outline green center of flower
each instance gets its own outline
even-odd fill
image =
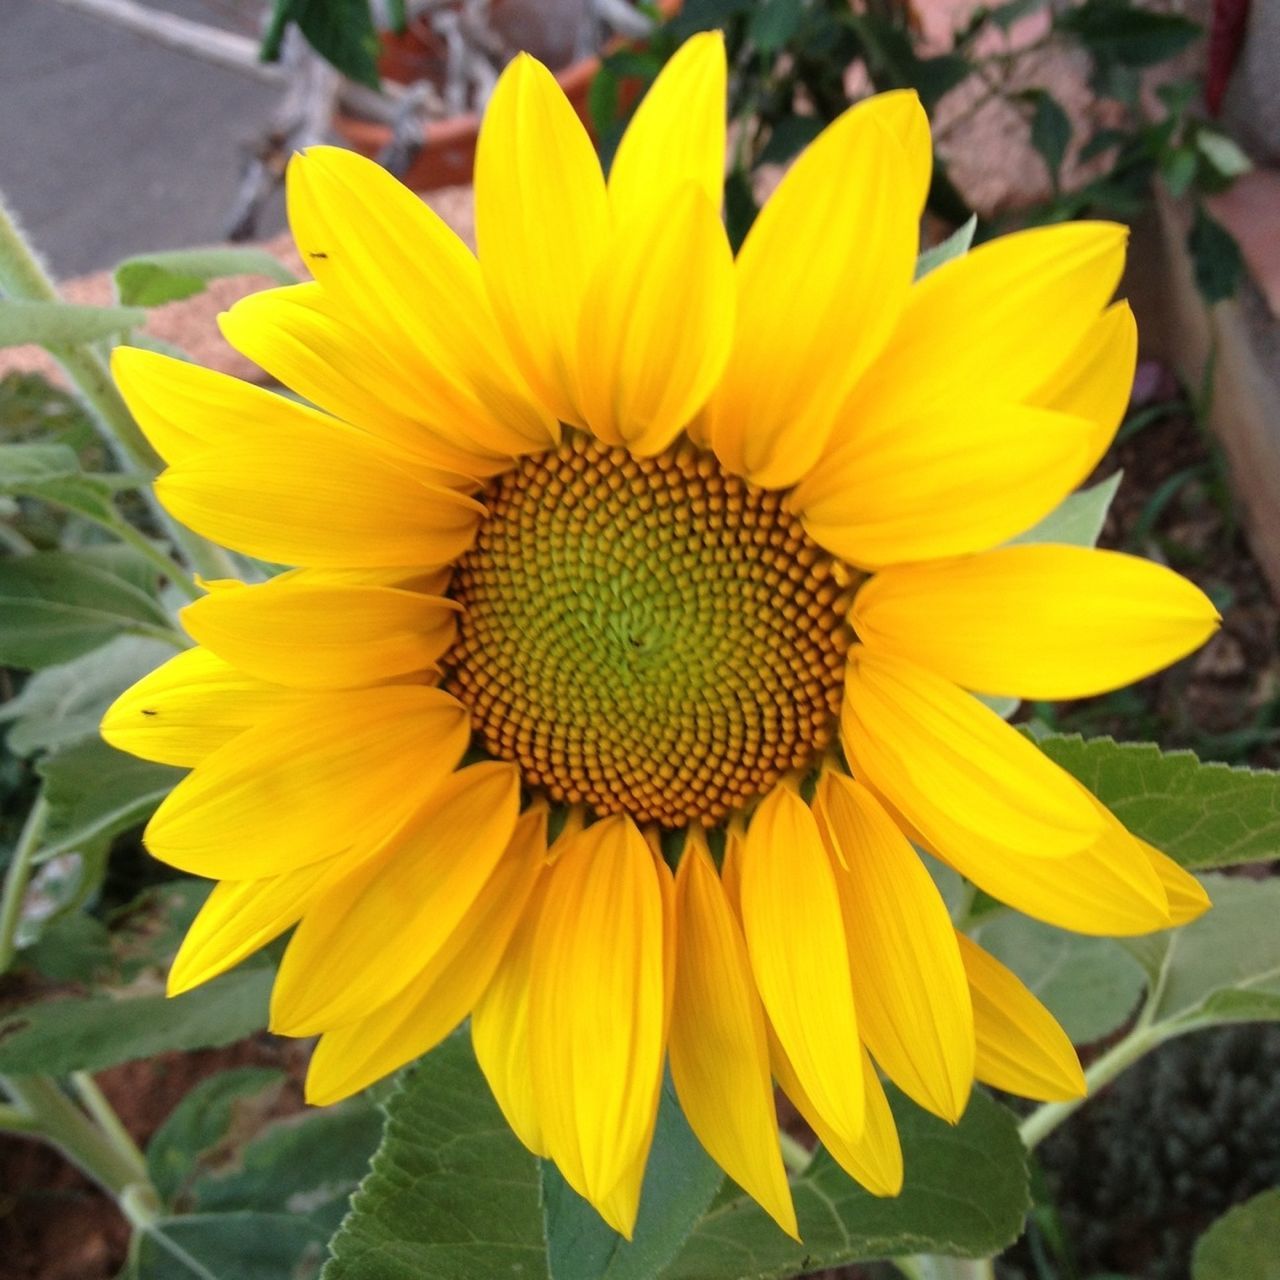
[[[686,443],[650,460],[574,435],[559,450],[526,460],[490,484],[481,498],[489,511],[474,545],[457,563],[450,594],[463,606],[457,642],[446,658],[446,685],[470,708],[477,734],[492,756],[519,763],[525,782],[558,800],[673,828],[696,822],[711,825],[767,790],[785,772],[805,766],[832,740],[850,636],[831,558],[810,540],[777,493],[755,489]]]

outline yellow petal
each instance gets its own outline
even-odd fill
[[[721,386],[708,408],[710,439],[724,466],[766,487],[793,485],[812,467],[828,439],[839,403],[881,349],[909,292],[916,255],[924,191],[902,174],[916,171],[917,157],[908,155],[903,143],[928,150],[928,124],[906,125],[910,115],[924,115],[911,91],[875,96],[845,111],[800,156],[753,224],[737,259],[738,323],[733,352]]]
[[[780,1153],[777,1120],[771,1084],[765,1022],[740,927],[725,896],[700,827],[690,830],[676,879],[678,945],[673,1016],[669,1047],[672,1075],[684,1114],[704,1147],[717,1163],[769,1213],[784,1231],[798,1239],[794,1207]]]
[[[275,580],[238,591],[213,593],[184,608],[180,615],[184,628],[201,644],[247,673],[282,685],[316,689],[357,687],[426,669],[453,643],[457,606],[448,600],[395,588],[376,586],[311,585]]]
[[[177,655],[124,691],[106,711],[99,732],[114,747],[144,759],[185,767],[195,766],[240,733],[278,711],[301,706],[309,696],[297,690],[283,688],[245,674],[203,648],[193,648]]]
[[[977,1079],[1008,1092],[1043,1101],[1067,1100],[1084,1096],[1087,1090],[1079,1060],[1066,1034],[1043,1005],[1011,971],[962,933],[956,935],[971,991],[977,1042]]]
[[[897,1196],[902,1188],[904,1173],[903,1157],[894,1119],[878,1075],[865,1049],[860,1050],[861,1071],[866,1093],[866,1116],[862,1134],[853,1142],[833,1129],[805,1091],[774,1033],[770,1030],[770,1052],[773,1072],[784,1092],[804,1118],[835,1162],[874,1196],[887,1197]]]
[[[620,142],[609,173],[608,192],[615,227],[652,216],[665,205],[684,183],[693,182],[702,190],[717,216],[721,205],[726,153],[726,61],[723,33],[715,29],[691,36],[670,58],[640,102]]]
[[[1160,565],[1121,553],[1062,545],[1016,545],[957,560],[891,567],[874,576],[857,594],[851,616],[858,636],[869,649],[895,653],[971,690],[1049,700],[1085,697],[1117,688],[1165,667],[1198,647],[1216,628],[1220,617],[1209,599],[1191,582]]]
[[[162,504],[181,522],[228,547],[272,561],[319,567],[432,566],[450,561],[469,545],[483,507],[459,492],[424,482],[384,460],[369,443],[277,427],[253,444],[242,443],[185,457],[160,476],[154,489]]]
[[[837,448],[833,446],[791,494],[791,507],[801,515],[809,535],[839,556],[865,568],[983,551],[1030,527],[1060,503],[1080,479],[1091,450],[1091,424],[1068,415],[1020,404],[973,400],[970,392],[900,419],[866,420],[850,430]]]
[[[1165,892],[1168,902],[1171,926],[1180,926],[1196,919],[1213,905],[1201,882],[1172,859],[1147,843],[1135,837],[1135,842],[1147,857]]]
[[[521,53],[502,73],[487,108],[479,135],[475,168],[476,232],[484,278],[498,321],[516,362],[547,408],[565,422],[578,423],[576,361],[580,313],[586,288],[607,241],[609,220],[605,186],[596,153],[581,123],[549,71],[532,57]]]
[[[1127,229],[1119,224],[1082,221],[1035,228],[999,237],[939,267],[914,285],[890,342],[840,414],[844,423],[887,422],[970,393],[976,385],[992,403],[1029,398],[1062,367],[1064,352],[1071,352],[1084,338],[1115,291],[1123,266]]]
[[[833,868],[841,896],[860,1031],[865,1044],[893,1081],[919,1104],[954,1124],[964,1112],[973,1080],[974,1032],[967,984],[948,911],[929,874],[907,840],[867,788],[841,774],[827,772],[820,781],[814,812],[843,862]]]
[[[352,871],[309,908],[286,950],[272,994],[271,1027],[276,1033],[303,1036],[355,1021],[403,991],[416,974],[437,958],[473,907],[508,843],[518,815],[519,774],[514,764],[487,762],[460,770],[443,782],[379,854]]]
[[[582,308],[578,363],[579,404],[584,421],[598,438],[611,445],[625,444],[633,454],[648,456],[664,450],[704,402],[721,374],[733,335],[733,260],[721,221],[699,187],[687,183],[672,201],[622,229],[588,286]]]
[[[378,340],[352,322],[350,311],[326,296],[319,285],[311,283],[261,292],[242,299],[219,317],[219,326],[230,344],[273,376],[316,405],[380,439],[385,445],[430,465],[474,475],[490,474],[508,465],[510,457],[539,445],[494,417],[481,399],[450,376],[451,370],[429,365],[412,345]],[[549,443],[549,431],[540,443]]]
[[[780,785],[757,807],[742,845],[739,864],[742,922],[752,969],[767,1015],[805,1091],[831,1128],[855,1142],[863,1131],[865,1095],[846,935],[833,871],[815,819],[801,797]]]
[[[348,869],[348,860],[338,856],[278,875],[254,880],[224,880],[217,884],[188,929],[168,975],[167,995],[174,996],[202,984],[230,968],[295,924],[325,886]]]
[[[352,692],[315,694],[255,725],[210,755],[165,798],[146,829],[145,842],[154,856],[192,874],[225,879],[252,879],[281,873],[383,841],[450,772],[465,749],[469,734],[468,713],[452,697],[438,690],[417,686],[390,686]]]
[[[461,406],[465,421],[515,433],[531,447],[548,446],[558,438],[556,423],[536,402],[507,354],[474,255],[432,210],[382,167],[348,150],[318,145],[291,157],[287,174],[288,217],[303,260],[327,296],[357,318],[368,342],[382,347],[383,358],[399,352],[410,371]]]
[[[860,774],[945,858],[955,850],[976,850],[993,859],[1004,856],[1055,858],[1083,850],[1102,835],[1107,820],[1085,790],[998,715],[947,681],[903,659],[858,646],[851,652],[841,722],[841,737]]]
[[[541,1158],[548,1155],[531,1078],[529,1040],[529,989],[533,967],[536,962],[535,939],[549,876],[545,872],[537,879],[511,939],[498,964],[492,980],[475,1005],[471,1019],[472,1040],[477,1061],[508,1124],[526,1147]]]
[[[546,858],[546,811],[542,808],[525,813],[516,825],[509,844],[480,893],[456,929],[403,991],[365,1017],[323,1033],[312,1057],[307,1076],[307,1101],[326,1106],[354,1093],[432,1049],[466,1017],[491,980]]]
[[[1074,350],[1061,367],[1027,398],[1030,403],[1071,415],[1090,423],[1090,447],[1080,479],[1084,479],[1096,466],[1112,441],[1130,402],[1136,366],[1138,345],[1136,324],[1128,302],[1118,302],[1107,309],[1089,328]]]
[[[613,1207],[608,1200],[647,1149],[661,1081],[665,995],[662,893],[647,844],[629,819],[617,817],[600,821],[570,842],[553,866],[537,933],[529,999],[529,1066],[545,1144],[569,1183],[603,1213]],[[629,1238],[634,1223],[614,1213],[609,1224]]]

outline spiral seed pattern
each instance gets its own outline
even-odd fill
[[[714,823],[768,790],[783,773],[807,765],[833,738],[850,635],[831,558],[810,540],[777,493],[760,490],[723,471],[713,457],[685,443],[647,460],[575,435],[556,451],[528,459],[490,483],[482,498],[488,510],[475,543],[455,567],[450,594],[463,606],[457,642],[446,659],[446,685],[471,709],[474,729],[490,754],[519,764],[526,783],[554,799],[669,827]]]

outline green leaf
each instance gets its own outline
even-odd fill
[[[183,770],[131,757],[114,749],[97,738],[89,738],[57,751],[39,762],[38,771],[45,780],[45,795],[51,809],[40,857],[49,858],[111,837],[144,822],[183,775]]]
[[[823,120],[815,115],[788,115],[773,126],[767,143],[759,157],[759,164],[782,164],[788,161],[816,138],[823,128]]]
[[[76,1071],[91,1071],[169,1051],[222,1046],[236,1041],[266,1026],[268,997],[273,975],[269,968],[254,967],[227,974],[193,991],[169,999],[160,994],[122,998],[98,996],[52,1000],[8,1012],[0,1020],[0,1073],[61,1075]]]
[[[1243,272],[1243,258],[1238,244],[1233,235],[1208,213],[1201,204],[1197,204],[1187,243],[1192,257],[1197,285],[1202,296],[1210,305],[1230,297],[1235,293]]]
[[[0,615],[5,621],[0,630],[0,664],[39,669],[74,659],[121,633],[164,637],[171,634],[170,620],[161,605],[139,586],[82,553],[50,551],[0,560]]]
[[[1163,752],[1153,744],[1119,744],[1110,738],[1083,739],[1078,735],[1050,735],[1038,740],[1042,750],[1095,794],[1132,831],[1193,871],[1280,858],[1280,773],[1231,767],[1217,763],[1201,763],[1191,751]]]
[[[42,928],[37,939],[22,952],[22,963],[53,982],[89,984],[100,974],[109,970],[111,965],[111,936],[106,926],[93,916],[77,911],[55,918]]]
[[[282,1072],[271,1068],[243,1067],[225,1071],[201,1081],[184,1096],[151,1139],[146,1152],[147,1164],[153,1185],[167,1204],[173,1207],[179,1199],[186,1199],[186,1193],[212,1150],[226,1143],[237,1123],[237,1119],[255,1100],[261,1105],[266,1094],[273,1098],[286,1078]]]
[[[320,1111],[311,1109],[269,1125],[244,1147],[234,1168],[223,1174],[211,1172],[200,1177],[191,1188],[196,1208],[203,1212],[225,1212],[241,1209],[287,1212],[306,1217],[323,1230],[326,1238],[338,1228],[353,1192],[367,1172],[383,1131],[383,1116],[379,1108],[361,1097]]]
[[[251,1212],[224,1214],[190,1215],[161,1219],[139,1235],[136,1256],[125,1276],[131,1280],[315,1280],[324,1259],[324,1233],[306,1218],[292,1215]]]
[[[1189,147],[1178,147],[1164,154],[1160,161],[1160,172],[1169,191],[1175,198],[1181,197],[1190,187],[1195,178],[1198,165],[1197,153]]]
[[[1024,1152],[1011,1114],[983,1094],[975,1093],[961,1122],[953,1128],[894,1094],[894,1109],[903,1145],[906,1175],[901,1195],[881,1200],[861,1189],[820,1150],[804,1174],[791,1180],[803,1244],[788,1239],[755,1204],[743,1195],[721,1200],[701,1221],[674,1263],[661,1273],[662,1280],[777,1280],[853,1262],[920,1252],[977,1258],[997,1253],[1018,1236],[1030,1202]]]
[[[1058,12],[1053,20],[1056,30],[1076,36],[1094,57],[1103,63],[1113,63],[1128,67],[1146,67],[1167,60],[1185,48],[1201,34],[1200,27],[1182,16],[1157,12],[1132,5],[1126,0],[1087,0],[1083,5]]]
[[[1236,143],[1226,135],[1202,126],[1196,136],[1196,146],[1215,171],[1224,178],[1233,179],[1251,171],[1254,167],[1250,159]]]
[[[66,445],[46,443],[14,443],[0,446],[0,494],[38,498],[84,514],[95,521],[113,523],[120,520],[112,499],[124,477],[88,475],[82,472],[76,453]]]
[[[1197,1242],[1191,1262],[1191,1280],[1280,1280],[1280,1189],[1270,1189],[1235,1207],[1218,1219]]]
[[[749,38],[761,53],[772,54],[779,52],[792,38],[798,28],[803,12],[800,0],[764,0],[754,10],[749,29]]]
[[[455,1034],[404,1076],[388,1104],[385,1134],[368,1176],[353,1198],[351,1212],[330,1244],[332,1259],[324,1270],[323,1280],[419,1280],[430,1275],[456,1280],[550,1280],[543,1238],[537,1161],[512,1134],[476,1066],[466,1034]]]
[[[236,276],[264,276],[284,285],[294,284],[298,279],[266,250],[247,248],[213,248],[153,253],[127,259],[115,269],[115,282],[121,304],[132,307],[150,307],[187,298],[203,291],[211,279]]]
[[[1151,1017],[1155,1024],[1177,1024],[1182,1029],[1225,1022],[1280,1020],[1280,933],[1275,924],[1280,915],[1280,881],[1210,875],[1202,878],[1214,905],[1204,916],[1179,929],[1122,941],[1147,971],[1153,991]]]
[[[1053,96],[1045,90],[1032,90],[1034,106],[1030,127],[1030,141],[1045,162],[1056,189],[1063,161],[1072,137],[1071,122],[1065,111]]]
[[[664,1082],[653,1146],[645,1176],[640,1209],[632,1242],[626,1241],[603,1222],[598,1213],[569,1186],[551,1161],[541,1162],[541,1188],[551,1280],[648,1280],[672,1260],[723,1182],[723,1174],[703,1150],[683,1115],[669,1075]]]
[[[918,280],[945,263],[966,254],[971,246],[977,226],[977,215],[974,214],[945,240],[921,253],[918,258],[914,278]]]
[[[0,299],[0,348],[29,344],[52,346],[80,344],[118,336],[146,322],[146,311],[137,308],[81,306],[69,303]]]
[[[0,722],[13,721],[7,740],[8,749],[18,757],[61,748],[96,736],[104,711],[118,695],[175,653],[171,645],[144,637],[120,636],[87,654],[32,674],[19,694],[0,706]]]
[[[1032,543],[1055,543],[1094,548],[1102,531],[1108,512],[1122,479],[1123,472],[1117,472],[1110,477],[1089,488],[1070,495],[1052,512],[1029,530],[1010,540],[1011,544]]]
[[[974,931],[975,940],[1016,973],[1055,1016],[1075,1044],[1094,1042],[1122,1024],[1134,1011],[1146,985],[1144,969],[1125,949],[1111,939],[1073,934],[1008,911],[980,923]]]
[[[295,23],[313,49],[345,76],[374,89],[381,87],[376,64],[379,46],[368,0],[274,0],[274,6],[260,52],[263,61],[274,61],[278,59],[284,31],[290,23]]]

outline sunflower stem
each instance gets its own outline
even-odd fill
[[[16,956],[16,934],[20,922],[23,903],[34,863],[49,817],[49,806],[42,791],[29,812],[10,860],[0,898],[0,974],[7,971]]]

